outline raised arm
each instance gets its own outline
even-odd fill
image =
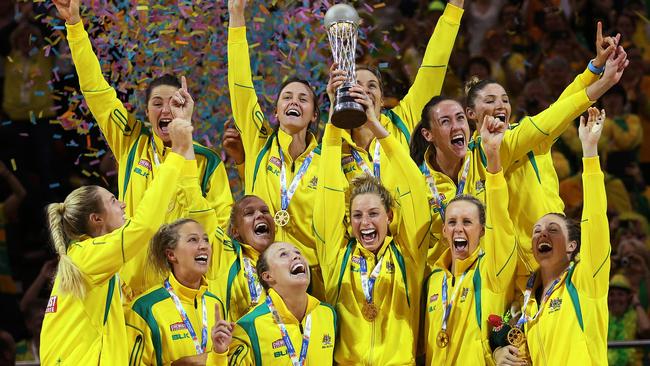
[[[421,65],[407,94],[393,110],[402,117],[411,132],[419,120],[421,112],[425,104],[433,97],[440,94],[446,73],[448,63],[460,25],[460,21],[463,13],[464,0],[452,0],[447,5],[443,14],[439,19],[427,46]]]
[[[503,168],[507,171],[509,167],[530,151],[537,153],[547,152],[554,142],[566,129],[571,122],[620,80],[624,70],[629,63],[625,52],[620,46],[616,53],[611,55],[607,62],[605,71],[602,78],[580,91],[553,104],[548,108],[537,115],[532,117],[526,117],[511,129],[507,131],[500,149],[500,154]]]
[[[126,262],[138,254],[146,245],[163,223],[170,202],[175,196],[175,188],[181,174],[192,170],[184,167],[188,160],[194,160],[191,138],[192,127],[190,122],[176,119],[170,125],[170,133],[173,144],[172,152],[165,160],[155,178],[143,197],[142,202],[137,208],[133,217],[126,221],[122,227],[108,234],[85,240],[79,244],[70,244],[68,254],[81,271],[91,283],[99,284],[109,280]]]
[[[516,269],[517,257],[514,227],[508,211],[509,195],[499,155],[499,149],[507,127],[506,123],[490,116],[482,125],[481,138],[483,146],[487,159],[486,188],[486,213],[485,236],[483,242],[483,247],[485,251],[485,265],[482,269],[486,279],[486,285],[494,291],[498,293],[507,291],[513,281]]]
[[[605,114],[604,110],[599,113],[596,108],[590,108],[588,121],[582,116],[580,122],[579,133],[583,148],[583,173],[582,173],[584,201],[581,226],[581,238],[579,260],[579,264],[576,268],[576,285],[593,296],[603,296],[607,293],[609,285],[610,259],[611,246],[609,236],[609,225],[607,217],[607,202],[604,181],[604,175],[600,167],[600,163],[597,151],[597,146],[605,120]]]
[[[117,97],[115,89],[110,86],[103,76],[99,61],[93,50],[89,38],[79,14],[79,0],[53,0],[58,12],[66,22],[67,37],[72,57],[79,81],[81,91],[93,116],[97,122],[109,146],[120,164],[126,159],[132,140],[138,136],[141,123],[137,122],[134,116],[129,114],[123,104]]]
[[[247,0],[228,0],[229,17],[228,40],[228,81],[232,111],[236,128],[240,131],[242,140],[247,157],[256,157],[259,150],[271,133],[271,128],[260,107],[252,79],[252,72],[250,62],[249,47],[246,36],[245,18],[244,14]]]

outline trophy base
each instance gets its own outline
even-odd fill
[[[343,86],[337,92],[334,109],[334,112],[330,121],[337,127],[343,129],[350,129],[357,128],[364,124],[367,120],[364,106],[354,100],[354,98],[349,95],[349,87]]]

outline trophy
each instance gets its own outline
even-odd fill
[[[324,22],[328,35],[330,45],[334,60],[338,65],[339,69],[346,71],[346,80],[342,85],[337,88],[333,114],[331,120],[334,125],[343,129],[349,129],[356,128],[364,124],[367,119],[364,106],[354,100],[354,97],[350,96],[349,89],[356,84],[355,60],[356,46],[358,31],[359,16],[355,9],[349,5],[345,4],[336,4],[328,9],[324,18]]]

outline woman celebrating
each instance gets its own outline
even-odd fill
[[[584,204],[581,224],[575,224],[561,214],[554,213],[548,214],[539,219],[533,228],[532,243],[533,253],[540,269],[529,278],[523,298],[524,315],[518,324],[525,332],[525,338],[533,364],[557,365],[562,364],[576,364],[607,365],[607,329],[608,321],[607,294],[609,286],[610,254],[609,227],[606,212],[607,208],[603,174],[600,168],[597,146],[602,130],[605,117],[604,111],[598,112],[597,108],[590,108],[588,121],[581,117],[579,135],[583,149],[583,168]],[[503,354],[495,355],[499,359],[511,355],[509,350],[502,350]]]
[[[428,43],[421,65],[407,94],[395,107],[382,113],[384,93],[384,86],[378,69],[363,65],[356,66],[356,79],[370,98],[376,116],[379,116],[381,125],[395,137],[402,146],[408,148],[413,129],[420,117],[420,112],[425,104],[433,97],[440,94],[452,49],[458,32],[463,11],[464,0],[450,0],[439,19]],[[349,181],[361,173],[371,174],[382,180],[387,177],[398,180],[402,177],[394,177],[396,169],[388,168],[381,160],[385,153],[371,130],[365,126],[341,133],[345,141],[343,156],[343,168]],[[330,102],[334,101],[335,91],[345,79],[345,72],[337,69],[337,65],[333,65],[331,69],[332,86],[327,89]]]
[[[273,131],[260,108],[252,80],[244,14],[247,0],[229,0],[228,5],[230,17],[228,35],[228,78],[231,102],[236,127],[240,131],[245,153],[245,194],[255,194],[270,206],[277,226],[276,239],[298,244],[312,268],[311,293],[320,298],[323,294],[322,281],[314,250],[315,239],[312,232],[312,219],[320,154],[316,137],[309,131],[309,127],[318,123],[320,113],[315,93],[307,81],[292,78],[283,83],[276,98],[275,116],[280,126]]]
[[[48,206],[48,217],[53,244],[60,258],[56,277],[43,322],[40,353],[43,364],[90,365],[128,365],[128,354],[119,280],[116,274],[125,262],[136,256],[163,222],[167,208],[177,192],[169,187],[174,187],[179,183],[181,174],[191,181],[197,179],[197,171],[192,144],[192,127],[189,121],[175,119],[169,126],[170,137],[173,142],[173,148],[144,197],[142,203],[132,218],[125,220],[125,205],[103,188],[96,186],[81,187],[72,192],[63,203],[55,203]]]
[[[357,102],[365,106],[368,119],[367,127],[371,129],[392,161],[402,163],[392,165],[404,179],[402,185],[390,189],[401,193],[396,203],[387,187],[369,175],[363,175],[353,180],[350,189],[350,225],[345,223],[348,183],[340,167],[341,155],[341,130],[330,124],[326,126],[316,205],[314,213],[314,230],[318,239],[317,252],[325,280],[327,301],[335,305],[341,321],[338,344],[335,353],[335,362],[341,364],[399,365],[414,364],[419,316],[418,311],[426,249],[423,243],[430,220],[426,188],[415,165],[411,162],[405,149],[383,127],[376,116],[371,100],[358,85],[350,89]],[[391,237],[388,226],[397,214],[402,218]],[[399,206],[400,212],[392,211]]]
[[[211,339],[208,335],[208,324],[215,324],[214,309],[223,312],[219,319],[224,317],[224,306],[221,300],[207,290],[206,274],[211,263],[212,249],[208,237],[200,223],[187,217],[161,227],[151,241],[149,252],[149,257],[157,271],[163,276],[167,276],[162,285],[154,287],[136,299],[125,314],[129,344],[131,349],[130,365],[167,365],[175,361],[206,360],[207,352],[212,349]]]
[[[158,172],[158,168],[168,155],[172,146],[169,124],[174,118],[182,118],[191,121],[194,102],[188,92],[186,82],[179,83],[176,77],[168,75],[155,79],[148,85],[146,93],[146,114],[150,128],[130,114],[116,95],[116,91],[104,79],[98,59],[93,50],[79,13],[79,0],[53,0],[58,12],[66,20],[67,38],[79,79],[80,87],[88,105],[119,165],[119,196],[126,204],[126,214],[133,215]],[[232,201],[226,170],[215,152],[195,142],[194,146],[201,185],[202,194],[208,205],[215,209],[221,225],[226,226]],[[150,272],[144,270],[147,259],[144,251],[120,270],[120,276],[128,286],[124,288],[123,294],[129,300],[157,284],[157,278]],[[179,202],[175,202],[172,209],[167,215],[164,222],[170,222],[186,215],[187,208]]]
[[[331,365],[336,341],[337,318],[334,310],[328,305],[307,294],[310,278],[309,265],[299,250],[289,243],[277,242],[269,246],[261,255],[257,264],[257,272],[261,282],[268,294],[264,301],[236,323],[232,332],[232,341],[226,354],[222,346],[229,338],[229,326],[222,321],[213,328],[213,343],[218,346],[208,356],[208,365],[260,365]]]
[[[502,313],[512,299],[517,258],[514,231],[508,215],[508,191],[499,156],[499,148],[507,127],[506,123],[494,118],[487,118],[482,127],[480,135],[487,161],[486,186],[486,209],[478,199],[469,195],[455,196],[447,206],[442,232],[448,247],[434,266],[432,272],[425,285],[426,292],[423,298],[427,365],[485,365],[492,356],[488,341],[488,331],[487,314]],[[480,239],[485,235],[481,250]]]

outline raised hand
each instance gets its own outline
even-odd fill
[[[597,54],[593,62],[594,66],[599,68],[605,65],[606,61],[610,56],[617,48],[621,37],[620,33],[613,37],[603,37],[602,32],[602,22],[598,21],[597,25],[596,42],[596,46]]]
[[[186,77],[182,75],[181,80],[181,88],[176,91],[172,97],[170,101],[170,106],[173,117],[183,119],[191,122],[192,118],[193,110],[194,106],[194,102],[188,90]]]
[[[247,4],[247,0],[228,0],[229,22],[229,27],[233,28],[245,26],[245,9]]]
[[[367,119],[364,126],[368,127],[373,133],[376,138],[380,139],[385,138],[389,134],[387,130],[381,125],[380,120],[375,111],[375,106],[371,98],[367,94],[363,87],[359,85],[355,85],[350,88],[350,96],[354,98],[356,102],[360,103],[364,108],[366,113]]]
[[[327,85],[327,92],[330,102],[333,107],[335,101],[336,91],[346,80],[346,71],[338,68],[338,64],[334,62],[330,68],[329,81]]]
[[[587,87],[586,92],[587,95],[590,100],[594,101],[598,99],[603,95],[613,86],[619,82],[625,69],[630,64],[625,51],[622,46],[618,46],[616,52],[612,53],[607,60],[605,70],[602,77],[597,81]]]
[[[583,157],[590,157],[597,156],[597,147],[604,125],[606,117],[605,110],[598,111],[598,109],[594,107],[590,107],[588,110],[588,119],[581,115],[579,129],[578,127],[579,138],[582,144],[583,152]]]
[[[169,133],[172,145],[172,151],[183,156],[188,160],[194,160],[195,158],[192,137],[193,128],[191,123],[187,120],[176,118],[169,124]]]
[[[61,17],[65,20],[67,24],[72,25],[77,23],[81,21],[80,14],[80,0],[52,0],[57,9]]]
[[[492,116],[486,115],[482,124],[480,133],[481,141],[481,145],[486,154],[488,162],[487,170],[491,173],[497,173],[501,168],[500,157],[499,153],[502,140],[508,127],[507,123],[499,119]]]
[[[232,340],[232,332],[235,325],[226,321],[221,318],[220,308],[218,304],[215,304],[215,324],[212,328],[211,333],[212,342],[213,346],[213,351],[217,353],[222,354],[226,353]]]
[[[224,126],[224,131],[222,139],[222,144],[227,156],[231,158],[237,165],[244,163],[245,157],[245,152],[239,131],[233,127],[232,121],[228,121]]]

